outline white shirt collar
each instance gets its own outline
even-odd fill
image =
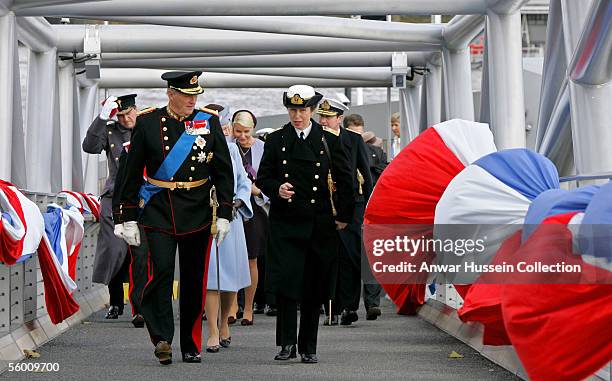
[[[304,139],[306,139],[312,129],[312,121],[310,121],[310,123],[308,127],[302,130],[300,130],[294,127],[294,131],[295,130],[298,137],[298,138],[300,137],[300,133],[303,132],[304,134]]]

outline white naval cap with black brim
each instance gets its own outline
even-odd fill
[[[323,97],[323,95],[315,91],[311,86],[305,85],[292,85],[283,95],[283,105],[287,108],[307,108],[316,106],[320,101]]]
[[[324,97],[317,110],[317,114],[325,116],[340,116],[350,109],[341,102],[335,99]]]

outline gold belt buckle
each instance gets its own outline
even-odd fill
[[[176,186],[178,189],[182,189],[185,188],[184,183],[182,182],[176,182]]]

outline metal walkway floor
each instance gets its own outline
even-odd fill
[[[302,364],[298,361],[280,362],[272,360],[277,351],[275,344],[275,318],[255,314],[255,325],[250,327],[232,326],[232,347],[215,354],[204,353],[202,364],[186,364],[181,362],[177,331],[175,335],[174,363],[166,367],[159,365],[152,353],[153,349],[145,329],[134,329],[126,316],[118,321],[104,320],[105,311],[99,311],[77,327],[71,329],[38,349],[40,358],[23,362],[55,362],[59,364],[59,371],[42,373],[22,372],[4,372],[0,378],[36,380],[149,380],[248,380],[384,380],[518,380],[515,376],[484,358],[471,348],[419,318],[396,315],[390,302],[384,300],[383,315],[376,321],[366,321],[364,312],[359,310],[360,320],[349,327],[320,327],[318,353],[320,361],[317,365]],[[460,359],[447,358],[453,350],[465,356]]]

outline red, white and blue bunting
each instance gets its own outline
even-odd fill
[[[76,207],[82,214],[90,214],[94,216],[96,221],[99,221],[100,217],[100,210],[101,208],[99,198],[93,194],[64,190],[57,195],[66,197],[67,203],[68,205]]]
[[[0,209],[1,213],[0,236],[0,259],[7,265],[11,265],[29,258],[37,251],[45,290],[46,307],[52,322],[56,324],[64,320],[78,311],[79,307],[71,295],[78,288],[75,282],[76,262],[84,232],[84,219],[82,214],[75,208],[64,209],[54,204],[49,205],[46,213],[42,214],[36,204],[30,200],[18,189],[8,182],[0,180]]]
[[[558,175],[554,165],[543,156],[522,148],[495,152],[495,147],[465,162],[433,126],[423,133],[407,146],[382,175],[366,209],[364,240],[373,238],[367,235],[368,225],[387,224],[422,224],[435,222],[435,238],[453,238],[453,229],[444,229],[444,224],[479,225],[473,236],[487,234],[486,252],[490,263],[506,259],[554,263],[562,261],[582,264],[582,273],[535,280],[545,284],[535,284],[534,279],[518,279],[516,284],[487,284],[484,273],[470,285],[454,285],[464,298],[464,303],[458,314],[463,321],[478,321],[485,326],[483,344],[498,345],[513,344],[531,380],[579,380],[588,377],[612,360],[612,332],[609,328],[612,313],[612,182],[602,186],[589,186],[570,191],[560,189]],[[401,312],[413,312],[425,300],[425,285],[395,284],[385,288]],[[484,125],[462,121],[458,128],[473,131],[461,133],[477,135]],[[466,140],[467,152],[474,152],[481,142]],[[438,253],[437,261],[454,253]]]
[[[379,179],[368,203],[364,218],[364,240],[368,240],[370,234],[377,225],[411,225],[433,226],[436,207],[446,188],[453,178],[466,167],[483,156],[496,151],[492,135],[487,124],[454,119],[433,126],[424,131],[407,146],[401,152],[388,166]],[[408,285],[404,282],[397,280],[391,284],[380,283],[399,309],[397,313],[414,314],[417,308],[425,302],[426,289],[424,284],[416,284]],[[428,237],[432,234],[431,230],[418,233]],[[374,260],[368,252],[370,263]]]

